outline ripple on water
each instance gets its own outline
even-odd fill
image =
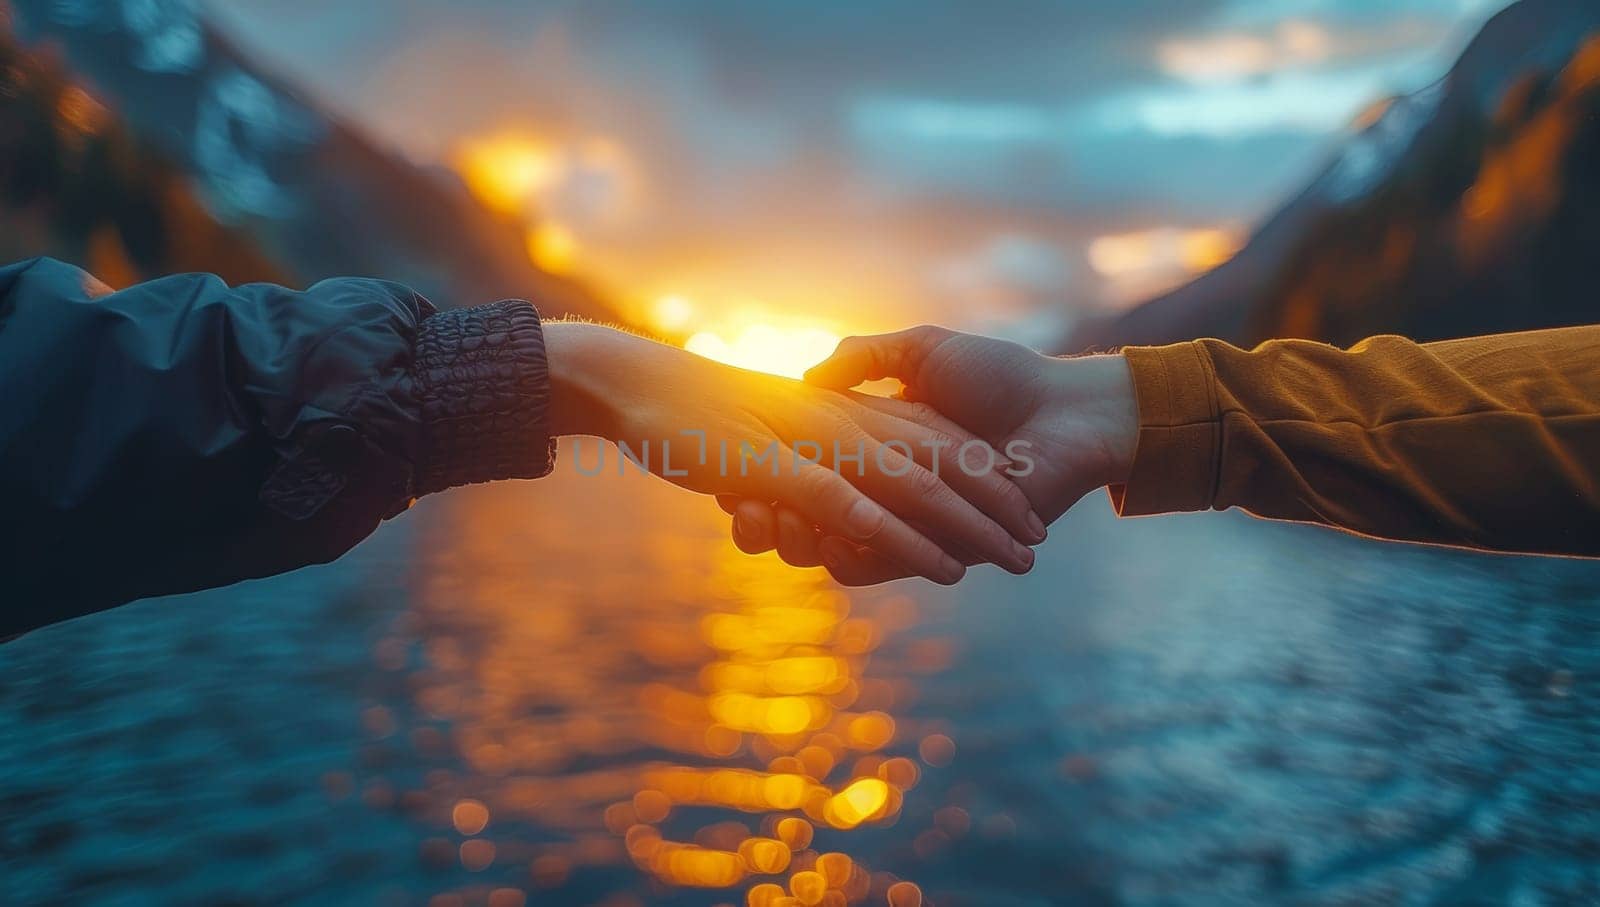
[[[716,510],[645,481],[568,478],[464,492],[424,503],[341,563],[224,591],[136,605],[0,647],[0,870],[15,901],[295,902],[672,905],[892,902],[897,904],[1581,902],[1595,900],[1600,780],[1593,692],[1600,654],[1600,567],[1579,562],[1500,558],[1390,546],[1221,515],[1116,522],[1093,500],[1059,524],[1034,576],[1022,580],[981,571],[951,593],[913,584],[847,595],[813,574],[734,554]]]

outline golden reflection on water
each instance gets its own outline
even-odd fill
[[[871,868],[851,850],[853,830],[894,824],[926,769],[950,762],[955,743],[938,732],[916,733],[894,714],[915,692],[910,672],[944,667],[950,647],[922,638],[886,663],[873,653],[917,620],[917,604],[900,592],[845,593],[818,571],[793,570],[770,556],[752,559],[733,548],[716,508],[640,477],[612,480],[567,475],[529,492],[468,492],[428,518],[436,536],[422,542],[416,603],[375,651],[380,665],[400,673],[408,702],[398,707],[375,706],[364,719],[368,732],[422,768],[377,773],[364,792],[373,806],[398,805],[438,832],[423,844],[421,859],[442,869],[459,867],[518,884],[459,888],[434,897],[436,907],[476,903],[512,907],[577,884],[609,892],[590,901],[613,907],[647,904],[653,893],[709,888],[707,903],[775,907],[869,903],[920,906],[924,895],[914,883]],[[942,815],[939,826],[965,825]]]

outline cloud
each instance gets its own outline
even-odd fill
[[[1295,17],[1248,28],[1232,28],[1164,38],[1155,45],[1155,61],[1167,82],[1107,97],[1099,107],[1099,121],[1111,131],[1146,131],[1173,137],[1186,136],[1239,137],[1285,130],[1310,134],[1329,134],[1347,125],[1357,113],[1381,97],[1419,88],[1433,80],[1454,53],[1452,20],[1398,12],[1384,18],[1337,22]]]
[[[1456,47],[1446,38],[1466,20],[1458,0],[1134,0],[1115,4],[1029,0],[983,6],[940,0],[791,4],[705,0],[458,0],[203,0],[237,39],[420,162],[448,161],[463,137],[523,128],[555,150],[560,176],[529,197],[570,227],[584,251],[612,249],[614,270],[648,297],[684,292],[704,306],[713,294],[822,307],[852,315],[891,296],[940,318],[1080,302],[1102,282],[1082,261],[1092,238],[1160,224],[1246,223],[1304,177],[1351,115],[1379,95],[1436,77]],[[582,151],[596,141],[616,147],[619,166],[591,166]]]
[[[1278,70],[1322,63],[1331,55],[1333,41],[1329,32],[1319,24],[1302,20],[1287,20],[1267,34],[1232,32],[1165,40],[1156,45],[1156,58],[1163,72],[1189,82],[1204,84],[1235,81]]]
[[[1404,64],[1319,73],[1286,72],[1246,82],[1150,89],[1108,99],[1097,107],[1096,118],[1109,132],[1141,131],[1167,137],[1200,136],[1241,139],[1256,134],[1289,131],[1321,136],[1337,131],[1376,99],[1406,87],[1416,66]],[[1415,76],[1422,80],[1435,71],[1427,68]]]
[[[987,308],[1019,312],[1062,300],[1072,286],[1067,249],[1038,236],[1020,233],[1003,233],[990,238],[968,253],[948,257],[933,270],[931,284],[933,289],[954,299],[988,303]]]
[[[1167,226],[1099,236],[1089,243],[1086,251],[1089,264],[1101,277],[1111,300],[1124,303],[1134,302],[1178,285],[1221,264],[1233,255],[1243,243],[1243,232],[1231,227],[1180,228]]]
[[[1291,18],[1252,30],[1237,29],[1166,38],[1157,43],[1154,56],[1162,73],[1183,81],[1203,85],[1236,83],[1267,74],[1303,71],[1332,66],[1346,69],[1363,62],[1384,62],[1386,58],[1434,53],[1450,30],[1450,21],[1403,15],[1387,22],[1340,27],[1312,19]]]

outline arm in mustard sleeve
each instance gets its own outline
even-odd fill
[[[1513,552],[1600,557],[1600,325],[1419,344],[1394,336],[1373,337],[1347,350],[1309,341],[1271,341],[1248,352],[1216,340],[1125,350],[1139,406],[1139,439],[1128,481],[1112,493],[1119,512],[1128,515],[1238,507],[1261,517],[1317,523],[1378,537]]]
[[[1392,336],[1373,337],[1349,350],[1297,339],[1268,342],[1248,352],[1215,339],[1124,350],[1119,354],[1052,358],[1012,342],[925,325],[889,334],[846,338],[830,358],[807,372],[807,381],[842,389],[885,376],[900,379],[905,396],[993,443],[1015,462],[1006,471],[1046,525],[1092,491],[1106,486],[1119,513],[1130,516],[1239,507],[1261,517],[1315,523],[1382,538],[1514,552],[1600,557],[1600,325],[1423,344]],[[736,501],[735,542],[746,552],[774,550],[793,565],[812,563],[798,546],[783,546],[778,519],[799,520],[765,501]],[[866,585],[905,576],[906,570],[869,548],[828,546],[824,564],[845,585]]]

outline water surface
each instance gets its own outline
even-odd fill
[[[1422,550],[1222,514],[1121,521],[1091,498],[1055,527],[1031,578],[980,571],[952,592],[910,583],[845,594],[819,575],[735,552],[715,507],[650,479],[564,476],[467,490],[424,502],[339,563],[210,593],[146,602],[36,633],[0,648],[0,870],[9,903],[179,904],[686,905],[776,903],[777,886],[816,902],[962,905],[1147,904],[1570,903],[1600,899],[1599,731],[1590,703],[1600,665],[1600,564]]]

